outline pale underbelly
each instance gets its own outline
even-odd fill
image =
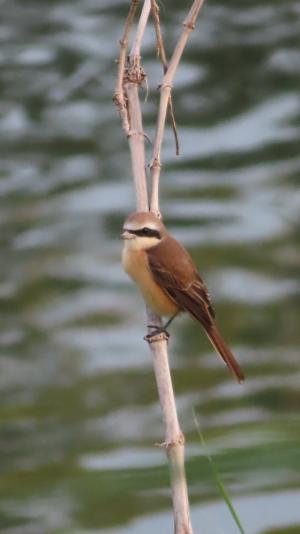
[[[153,279],[148,264],[147,258],[145,252],[130,252],[126,251],[123,251],[122,260],[123,268],[136,283],[140,290],[146,303],[152,310],[155,314],[166,316],[172,316],[178,311],[178,307],[176,305],[157,284]]]

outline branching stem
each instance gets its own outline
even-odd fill
[[[196,18],[204,0],[195,0],[189,14],[184,22],[184,28],[168,66],[161,35],[156,0],[144,0],[143,6],[129,57],[126,59],[129,35],[137,8],[138,0],[132,0],[130,9],[126,20],[123,37],[120,42],[120,51],[117,84],[114,95],[114,100],[119,110],[123,127],[129,142],[135,188],[137,211],[149,211],[149,206],[145,165],[145,135],[143,129],[142,116],[139,97],[139,88],[145,80],[146,75],[141,65],[141,45],[151,9],[154,16],[159,53],[164,66],[164,76],[160,91],[160,102],[156,133],[151,164],[152,182],[152,188],[150,209],[160,216],[159,207],[159,182],[161,165],[160,156],[168,105],[171,105],[171,89],[175,73],[189,35],[195,25]],[[179,424],[169,365],[167,346],[167,337],[162,334],[156,337],[146,336],[152,353],[156,380],[165,427],[165,440],[163,444],[166,450],[169,460],[174,518],[174,534],[192,534],[192,528],[190,520],[189,505],[184,463],[184,437]],[[153,314],[151,310],[147,308],[147,324],[162,327],[161,318]],[[150,327],[147,332],[152,333]]]

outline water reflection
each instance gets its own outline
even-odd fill
[[[0,529],[6,534],[81,532],[167,532],[172,528],[168,473],[163,452],[152,445],[162,440],[162,424],[149,352],[142,339],[144,332],[144,312],[140,297],[121,270],[119,234],[122,221],[134,205],[128,149],[111,99],[116,71],[114,63],[128,2],[66,1],[20,3],[1,1],[2,18],[0,62],[2,68],[0,116],[0,223],[1,271],[0,379],[2,428],[0,446]],[[182,156],[175,159],[172,133],[167,129],[161,190],[162,206],[169,229],[189,247],[212,292],[220,325],[248,376],[243,388],[236,385],[211,350],[200,329],[191,321],[181,317],[172,327],[170,351],[179,412],[187,440],[187,467],[195,531],[233,532],[234,526],[219,496],[195,432],[191,409],[195,406],[208,444],[224,481],[231,493],[247,533],[267,534],[300,530],[300,515],[298,510],[299,466],[299,219],[300,197],[297,189],[299,170],[299,4],[294,0],[275,5],[269,2],[226,3],[216,0],[206,5],[178,73],[174,93]],[[144,104],[147,134],[153,137],[158,84],[162,73],[153,52],[153,32],[146,34],[145,65],[150,81],[149,102]],[[162,9],[165,39],[170,52],[185,12],[182,2],[166,2]]]

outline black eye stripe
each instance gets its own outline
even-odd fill
[[[160,239],[160,234],[157,230],[145,227],[145,228],[140,229],[136,230],[127,229],[128,232],[135,235],[143,237],[154,237],[158,239]]]

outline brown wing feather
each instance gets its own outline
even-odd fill
[[[161,288],[177,305],[180,309],[188,312],[202,324],[210,341],[214,347],[231,371],[237,378],[240,383],[244,380],[244,375],[234,356],[225,343],[216,326],[214,319],[215,315],[207,289],[194,264],[188,252],[174,239],[168,236],[157,245],[147,250],[149,265],[154,279]],[[177,258],[181,258],[179,262]]]
[[[203,324],[204,327],[208,327],[213,324],[215,315],[207,289],[196,268],[188,252],[174,239],[169,236],[156,246],[147,250],[148,259],[152,274],[156,282],[171,299],[175,301],[179,308],[188,312]],[[177,258],[181,258],[179,262]]]

